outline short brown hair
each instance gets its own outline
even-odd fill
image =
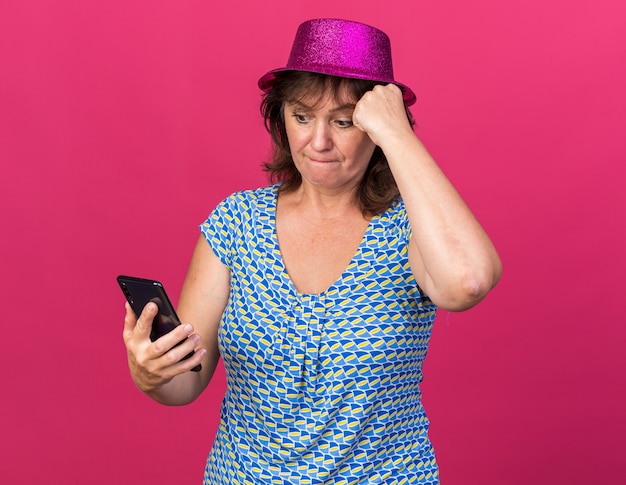
[[[271,136],[273,147],[272,161],[264,163],[264,168],[269,174],[272,183],[280,183],[279,192],[291,192],[301,185],[301,176],[296,168],[292,158],[285,127],[284,114],[284,104],[300,101],[306,96],[315,95],[322,99],[324,93],[332,93],[334,100],[341,104],[347,101],[356,103],[365,93],[381,83],[365,80],[346,78],[301,71],[286,71],[278,74],[270,90],[262,96],[261,111],[265,126]],[[357,201],[363,214],[368,217],[382,213],[389,208],[400,194],[383,151],[377,146],[374,151],[357,192]],[[409,123],[414,124],[410,111],[405,106]]]

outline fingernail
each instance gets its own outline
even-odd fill
[[[189,334],[190,333],[192,332],[193,328],[191,324],[185,324],[184,329],[185,332]]]

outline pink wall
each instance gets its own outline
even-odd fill
[[[426,369],[425,396],[444,485],[621,484],[625,475],[626,391],[624,292],[626,209],[626,52],[625,5],[622,1],[400,0],[389,4],[360,0],[301,2],[120,1],[3,0],[0,4],[0,190],[3,236],[0,240],[3,306],[2,395],[0,410],[0,482],[10,484],[134,484],[199,483],[216,424],[223,379],[221,374],[197,402],[184,408],[160,407],[136,391],[128,375],[121,335],[124,303],[113,277],[122,272],[161,279],[176,300],[198,232],[196,226],[221,198],[235,190],[265,183],[259,167],[269,148],[259,117],[256,80],[264,71],[284,64],[297,23],[310,17],[330,16],[360,20],[387,30],[393,41],[397,78],[416,89],[418,133],[485,225],[502,254],[505,270],[501,284],[481,306],[464,314],[439,313]]]

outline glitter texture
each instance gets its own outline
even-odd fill
[[[273,70],[264,75],[258,83],[261,90],[268,91],[271,87],[277,72],[294,70],[314,72],[342,77],[362,79],[396,84],[401,88],[406,105],[412,105],[417,98],[410,88],[394,80],[392,62],[390,41],[388,36],[379,29],[358,22],[336,19],[314,19],[302,23],[298,28],[286,67]]]

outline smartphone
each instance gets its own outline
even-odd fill
[[[155,341],[162,336],[168,333],[181,323],[167,294],[162,284],[155,280],[121,275],[117,277],[117,281],[136,316],[139,316],[147,303],[153,302],[158,306],[158,311],[153,321],[150,337],[151,341]],[[194,354],[194,350],[181,359],[183,360],[190,358]],[[199,364],[191,370],[197,372],[201,370],[201,365]],[[182,344],[186,339],[184,339],[174,346]]]

